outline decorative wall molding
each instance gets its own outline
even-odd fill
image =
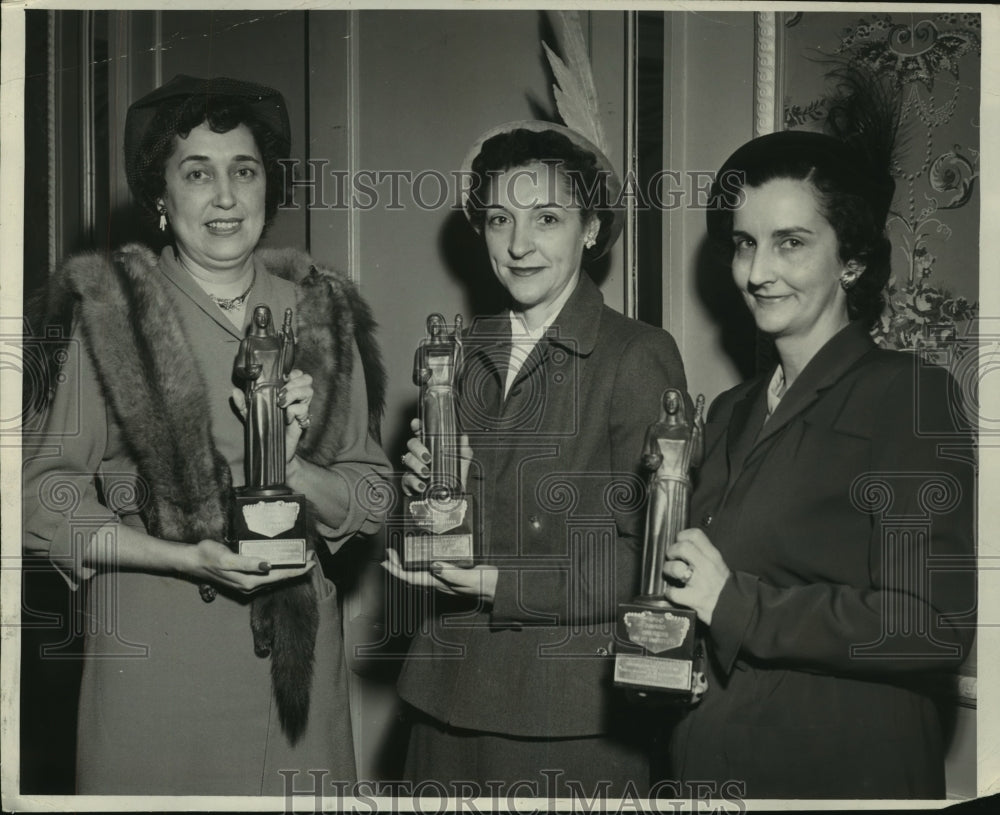
[[[80,32],[80,64],[78,93],[81,101],[81,123],[82,150],[80,171],[82,208],[80,233],[87,245],[92,244],[95,228],[97,204],[96,197],[96,149],[94,127],[95,93],[95,69],[96,65],[94,39],[95,11],[82,11],[83,21]]]
[[[361,41],[360,20],[360,12],[356,10],[348,11],[347,64],[347,102],[349,123],[347,136],[348,142],[348,178],[356,178],[360,167],[360,136],[362,124],[361,119],[361,79],[359,46]],[[361,286],[361,214],[357,207],[351,206],[348,211],[348,273],[353,282]]]
[[[625,168],[626,177],[638,178],[638,84],[637,11],[626,12],[626,52],[625,56],[626,74],[625,143]],[[624,313],[635,320],[638,312],[638,225],[634,196],[627,196],[626,201],[625,234],[623,263],[624,269]]]
[[[781,82],[778,23],[776,12],[755,12],[754,57],[754,101],[753,136],[756,137],[774,132],[778,125],[777,113],[782,109],[778,103]]]
[[[56,43],[57,39],[57,15],[52,11],[47,11],[47,103],[46,130],[48,165],[47,183],[48,191],[47,207],[48,211],[48,238],[47,269],[53,269],[60,255],[61,245],[61,222],[60,211],[57,205],[59,190],[57,182],[59,175],[59,158],[60,152],[57,141],[60,130],[57,126],[56,117],[57,72],[58,52]]]

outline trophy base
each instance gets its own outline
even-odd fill
[[[474,564],[473,501],[470,495],[465,494],[452,498],[407,498],[404,503],[404,527],[401,556],[405,568],[423,568],[434,562],[447,562],[462,566],[470,566]]]
[[[307,507],[304,495],[293,493],[285,487],[265,490],[237,489],[232,517],[230,546],[237,553],[267,561],[273,567],[295,567],[305,565],[307,549]]]
[[[694,681],[696,613],[689,609],[677,608],[662,598],[638,598],[632,602],[619,605],[614,680],[615,686],[642,692],[652,692],[685,700],[691,697]]]
[[[615,686],[642,691],[671,692],[687,695],[692,691],[693,661],[638,654],[618,653],[615,661],[614,680]]]

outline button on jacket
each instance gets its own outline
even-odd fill
[[[954,669],[966,655],[973,634],[975,595],[973,527],[974,491],[971,438],[962,430],[956,385],[944,369],[925,364],[913,355],[877,349],[862,326],[853,323],[834,336],[812,359],[765,422],[768,374],[721,395],[710,410],[705,430],[706,455],[693,498],[691,518],[712,518],[705,531],[733,572],[719,597],[708,632],[710,688],[673,734],[671,778],[744,782],[750,798],[943,797],[942,733],[934,703],[920,688],[927,671]]]
[[[521,368],[505,400],[503,392],[511,333],[508,316],[475,320],[466,337],[466,362],[459,395],[460,421],[474,451],[468,486],[479,515],[478,562],[495,564],[499,571],[495,600],[490,607],[433,594],[434,614],[429,630],[415,638],[399,684],[402,698],[448,725],[509,735],[563,737],[605,733],[622,695],[611,687],[611,649],[617,604],[636,595],[641,558],[646,475],[639,465],[647,425],[657,420],[664,388],[686,388],[682,364],[674,341],[667,332],[626,318],[605,306],[597,286],[584,274],[567,304]]]

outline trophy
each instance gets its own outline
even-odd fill
[[[278,394],[292,369],[295,339],[292,326],[292,309],[286,309],[280,333],[275,333],[270,308],[259,303],[254,309],[252,323],[240,346],[234,365],[234,379],[242,383],[246,400],[245,441],[245,486],[236,490],[229,544],[237,553],[265,560],[275,567],[304,565],[306,561],[306,542],[307,508],[304,495],[294,493],[285,484],[285,411],[278,405]]]
[[[430,454],[429,477],[423,495],[405,498],[402,561],[407,568],[419,568],[436,561],[473,565],[473,500],[464,490],[461,479],[461,460],[459,456],[459,436],[455,396],[455,387],[461,372],[463,357],[461,316],[456,315],[453,333],[448,334],[444,316],[432,313],[427,319],[427,337],[422,340],[415,354],[413,380],[420,389],[419,416],[421,423],[421,440]]]
[[[663,392],[660,419],[649,427],[644,444],[643,463],[650,471],[646,525],[643,554],[641,593],[630,602],[620,604],[616,624],[617,643],[614,676],[615,685],[636,691],[641,696],[648,696],[650,691],[661,692],[663,698],[685,701],[698,698],[706,686],[696,648],[696,614],[693,610],[675,607],[664,595],[665,580],[663,573],[666,549],[687,525],[691,486],[689,475],[691,468],[701,462],[704,396],[699,396],[694,411],[690,410],[690,399],[677,389],[669,388]]]

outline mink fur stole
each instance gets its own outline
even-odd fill
[[[133,243],[110,256],[92,253],[71,258],[51,279],[47,295],[47,324],[71,316],[82,332],[104,394],[149,492],[143,516],[150,535],[191,544],[207,538],[226,541],[233,490],[229,467],[213,443],[206,388],[152,251]],[[342,445],[341,432],[350,409],[353,344],[358,346],[364,368],[369,410],[369,431],[377,440],[384,402],[385,372],[374,334],[375,322],[352,282],[338,273],[316,267],[306,254],[293,250],[258,250],[257,256],[271,273],[296,283],[296,366],[313,376],[312,424],[299,443],[296,454],[322,467],[333,464]],[[268,590],[252,599],[250,616],[256,654],[271,659],[272,686],[284,732],[293,744],[305,730],[308,714],[318,616],[313,582],[308,577]],[[315,549],[320,539],[313,528],[309,545]]]

